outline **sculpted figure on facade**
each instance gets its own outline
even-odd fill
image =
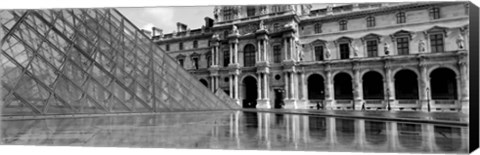
[[[219,8],[217,7],[215,7],[213,12],[215,21],[217,21],[218,20]]]
[[[328,4],[326,8],[327,12],[327,15],[332,15],[333,13],[333,9],[331,5],[332,4]]]
[[[232,34],[239,34],[239,31],[236,25],[232,25]]]
[[[262,19],[259,24],[259,30],[264,30],[265,28],[264,22]]]
[[[457,38],[457,43],[458,49],[464,49],[465,44],[465,40],[462,34],[459,34]]]
[[[389,45],[385,40],[384,45],[384,51],[385,55],[389,55]]]
[[[358,46],[356,46],[352,44],[351,47],[352,45],[353,53],[354,57],[359,57],[359,50]]]
[[[426,49],[426,45],[425,40],[421,39],[419,43],[419,51],[420,53],[424,53]]]
[[[327,47],[329,46],[325,46],[326,51],[325,54],[325,58],[328,59],[330,58],[331,54],[331,52],[329,48]]]

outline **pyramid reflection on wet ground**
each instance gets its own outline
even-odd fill
[[[237,104],[218,97],[187,72],[162,50],[152,42],[136,27],[115,9],[59,9],[55,10],[0,10],[1,62],[2,96],[4,102],[2,106],[2,115],[20,115],[25,116],[59,114],[92,114],[134,112],[152,112],[231,109],[240,108]]]

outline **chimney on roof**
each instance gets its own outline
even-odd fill
[[[182,32],[187,30],[187,25],[179,22],[177,22],[177,30],[178,32]]]
[[[141,29],[142,32],[150,38],[152,37],[152,32],[148,30],[144,29]]]
[[[160,36],[158,37],[163,37],[163,30],[159,28],[155,27],[152,27],[152,35],[153,37]]]
[[[205,26],[207,29],[213,27],[214,20],[212,18],[206,17],[204,18],[205,22]]]

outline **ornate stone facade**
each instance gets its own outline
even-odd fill
[[[174,58],[179,56],[190,56],[195,52],[198,62],[188,63],[191,59],[182,59],[185,67],[200,80],[209,81],[205,85],[213,90],[220,88],[226,91],[241,106],[255,108],[275,108],[298,109],[314,108],[368,110],[385,110],[468,111],[469,91],[468,65],[469,39],[468,31],[469,19],[466,2],[432,2],[426,3],[356,4],[349,4],[312,10],[310,5],[258,6],[215,6],[215,19],[212,25],[198,29],[190,30],[188,37],[185,31],[154,37],[154,41]],[[198,46],[192,47],[193,42],[197,42]],[[367,18],[374,23],[367,24]],[[179,43],[184,49],[179,50]]]

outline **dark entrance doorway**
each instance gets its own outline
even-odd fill
[[[311,100],[323,100],[325,99],[324,90],[324,82],[323,78],[319,75],[318,74],[314,74],[308,77],[308,99]]]
[[[274,108],[277,109],[281,109],[283,106],[283,90],[281,89],[274,89],[275,98],[274,101]]]
[[[430,74],[431,82],[430,86],[431,88],[431,95],[432,99],[437,100],[453,100],[457,99],[457,93],[456,76],[455,72],[449,69],[445,68],[440,68],[435,70]]]
[[[335,99],[340,100],[353,100],[353,96],[352,79],[349,74],[345,73],[338,73],[334,78],[334,95]]]
[[[415,100],[419,99],[418,92],[418,84],[417,77],[416,73],[410,70],[402,70],[398,72],[397,72],[394,77],[395,83],[395,95],[396,99],[415,99]]]
[[[378,99],[383,100],[384,98],[383,78],[381,74],[377,72],[372,71],[365,73],[365,74],[362,79],[363,81],[363,94],[364,99]]]
[[[245,78],[244,78],[243,82],[244,88],[244,95],[243,104],[242,104],[244,108],[255,108],[257,103],[256,104],[257,96],[257,83],[256,79],[250,76],[249,76]]]

